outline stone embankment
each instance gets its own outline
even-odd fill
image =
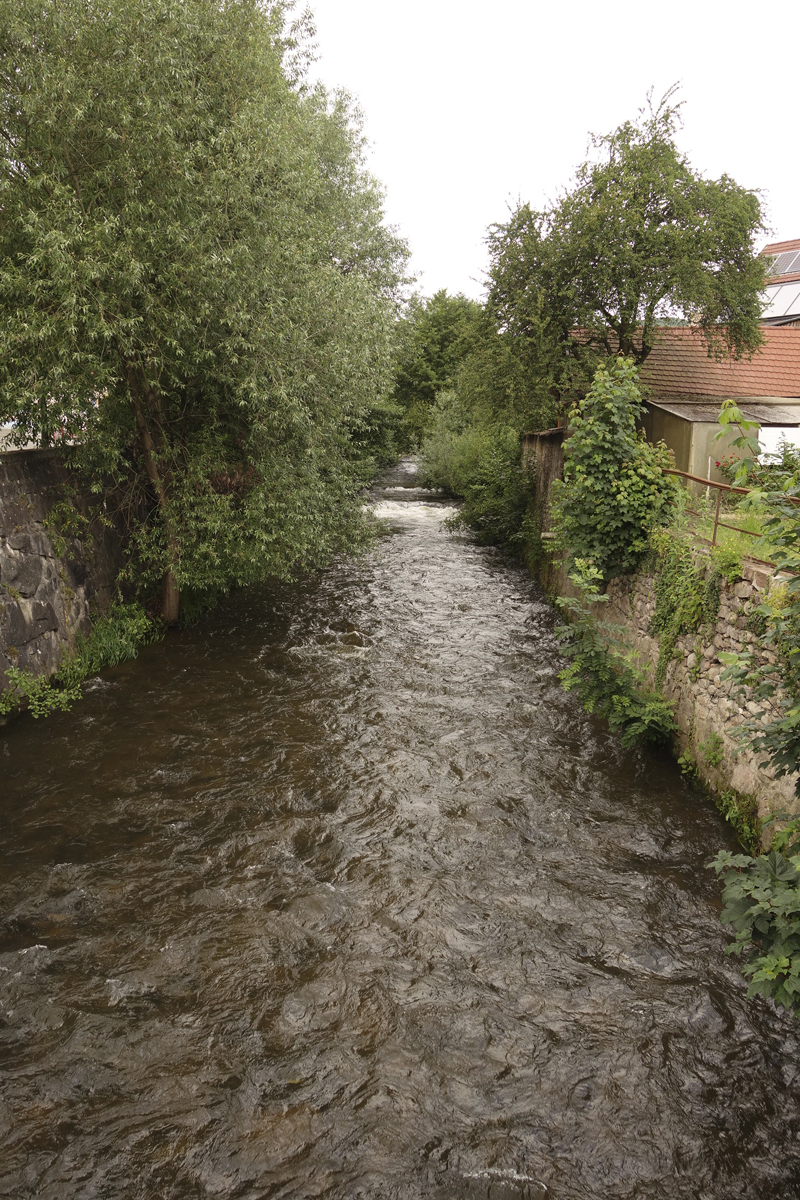
[[[714,624],[676,640],[673,657],[668,664],[662,691],[674,704],[679,729],[675,741],[676,753],[691,755],[700,777],[714,793],[730,791],[756,800],[761,818],[779,811],[794,813],[800,811],[800,803],[794,792],[795,776],[776,779],[774,771],[761,765],[766,755],[752,751],[749,738],[736,735],[742,724],[768,707],[750,694],[738,696],[732,683],[723,679],[724,664],[719,657],[720,652],[738,653],[751,647],[757,661],[776,661],[752,628],[749,616],[772,586],[780,585],[769,566],[745,559],[741,579],[731,586],[721,585],[720,607]],[[578,595],[558,561],[546,551],[551,538],[550,493],[552,482],[563,474],[563,441],[567,431],[559,428],[525,436],[523,443],[523,460],[531,471],[535,482],[534,523],[542,540],[538,574],[550,596]],[[639,664],[649,672],[653,684],[661,647],[660,639],[650,631],[655,607],[655,576],[646,572],[611,580],[607,587],[608,603],[597,605],[596,618],[616,623],[623,638],[639,654]]]
[[[118,520],[100,517],[108,502],[83,492],[57,452],[46,450],[25,450],[0,453],[0,693],[7,688],[6,670],[10,667],[24,668],[36,675],[52,675],[77,633],[88,633],[93,615],[107,610],[115,593],[116,580],[123,562],[124,532]]]
[[[674,705],[680,732],[676,735],[677,748],[696,760],[699,775],[714,792],[729,790],[756,798],[761,818],[775,811],[796,812],[800,806],[794,792],[794,776],[776,779],[773,769],[760,765],[765,755],[751,750],[748,739],[737,736],[741,726],[766,708],[765,703],[737,694],[734,685],[722,677],[726,666],[719,658],[720,652],[738,653],[750,649],[758,662],[776,663],[774,654],[762,647],[758,635],[749,628],[750,616],[774,582],[774,576],[764,565],[745,560],[741,580],[730,586],[722,585],[719,611],[715,624],[676,639],[673,656],[668,664],[662,692]],[[608,605],[598,606],[598,615],[616,624],[653,680],[660,653],[660,640],[650,632],[655,608],[655,577],[642,573],[612,580],[607,587]],[[760,722],[765,725],[770,718],[765,715]]]

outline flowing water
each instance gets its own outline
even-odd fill
[[[243,590],[211,618],[96,680],[75,710],[40,723],[24,717],[0,732],[2,796],[0,995],[0,1196],[44,1200],[314,1197],[413,1200],[761,1199],[800,1197],[799,1025],[761,1000],[749,1003],[719,923],[718,886],[704,864],[732,838],[708,802],[685,786],[670,759],[626,752],[558,686],[553,612],[526,573],[503,557],[441,527],[445,505],[414,489],[411,464],[400,464],[374,493],[391,529],[369,560],[337,566],[304,586]]]

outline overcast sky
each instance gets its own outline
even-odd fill
[[[673,82],[680,82],[685,124],[678,140],[694,167],[710,178],[726,173],[746,187],[761,190],[771,234],[762,242],[800,237],[800,149],[798,143],[800,0],[780,0],[754,7],[716,0],[654,4],[621,0],[612,5],[576,0],[559,5],[551,0],[495,0],[491,5],[452,0],[310,0],[318,32],[317,74],[329,87],[343,86],[357,98],[365,115],[374,172],[385,185],[387,215],[409,242],[419,289],[427,295],[442,287],[480,298],[486,261],[483,239],[488,224],[503,220],[518,197],[537,206],[556,196],[585,156],[589,131],[609,132],[641,107],[650,87],[659,98]]]

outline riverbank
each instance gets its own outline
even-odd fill
[[[88,635],[94,617],[107,613],[117,592],[117,580],[124,561],[126,538],[120,515],[101,498],[82,488],[58,451],[30,449],[0,452],[0,694],[6,689],[6,673],[10,667],[40,680],[52,676],[79,636]]]
[[[773,768],[763,765],[764,753],[752,750],[751,738],[741,736],[742,725],[764,710],[777,712],[781,694],[771,703],[756,700],[751,690],[740,695],[734,684],[722,678],[726,666],[721,655],[752,651],[757,661],[775,662],[775,655],[761,644],[762,626],[755,611],[780,580],[766,564],[745,558],[734,578],[714,576],[710,558],[698,547],[695,552],[698,574],[707,573],[714,593],[713,611],[692,630],[670,638],[654,629],[658,575],[650,558],[635,574],[613,577],[606,586],[607,602],[593,606],[595,619],[612,623],[615,635],[632,650],[651,688],[660,688],[665,698],[673,703],[678,727],[672,747],[688,773],[710,791],[733,818],[747,821],[752,828],[775,813],[800,813],[794,775],[777,778]],[[534,481],[532,569],[551,598],[580,595],[564,569],[564,554],[554,550],[549,498],[553,481],[563,475],[563,429],[528,436],[523,447],[524,459],[531,469]]]

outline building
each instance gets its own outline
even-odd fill
[[[761,428],[759,439],[767,452],[773,452],[782,433],[791,441],[800,441],[800,317],[796,323],[771,324],[764,327],[764,347],[750,360],[713,360],[698,330],[684,326],[659,328],[655,346],[642,366],[641,375],[647,396],[644,426],[649,441],[664,440],[675,454],[677,469],[702,477],[721,480],[715,464],[730,448],[730,438],[717,441],[719,411],[725,399],[733,399],[748,420],[756,421]]]
[[[800,325],[800,239],[768,244],[761,252],[761,256],[773,258],[772,268],[767,287],[764,294],[766,305],[763,317],[765,324],[772,326]]]

